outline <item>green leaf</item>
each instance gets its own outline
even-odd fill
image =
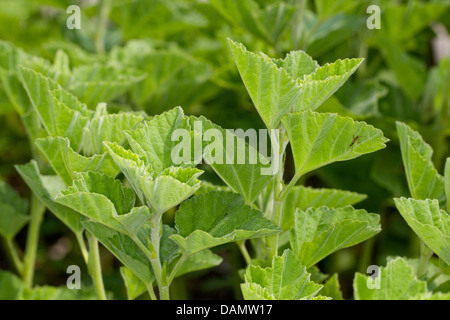
[[[160,259],[162,264],[166,263],[168,266],[168,272],[169,274],[173,272],[175,267],[180,260],[186,258],[181,255],[178,245],[170,237],[177,233],[175,229],[167,225],[163,225],[163,233],[160,246]],[[183,263],[174,276],[177,277],[192,272],[210,268],[218,265],[222,262],[222,258],[214,253],[210,250],[203,250],[188,257]]]
[[[67,185],[71,185],[74,178],[74,172],[79,172],[96,171],[107,174],[112,176],[116,176],[119,170],[111,158],[108,153],[98,154],[91,157],[85,157],[75,152],[70,146],[69,138],[59,137],[38,138],[35,142],[39,149],[45,156],[54,170],[64,181]]]
[[[63,136],[69,138],[77,152],[80,148],[83,130],[87,123],[88,119],[92,117],[92,112],[74,96],[64,89],[57,83],[53,80],[33,70],[27,68],[21,67],[20,72],[26,90],[37,114],[48,134],[54,136]]]
[[[97,154],[103,154],[106,150],[103,141],[115,142],[121,145],[126,142],[126,140],[123,131],[133,129],[143,120],[142,116],[131,112],[114,114],[108,114],[106,108],[105,104],[101,103],[97,107],[96,111],[91,118],[88,124],[84,127],[82,143],[84,154],[90,156]]]
[[[155,172],[159,175],[164,169],[178,164],[173,162],[172,151],[178,143],[172,139],[173,133],[177,130],[190,130],[189,125],[183,111],[179,106],[173,109],[155,117],[149,121],[145,122],[141,129],[130,131],[126,131],[125,134],[133,151],[140,156],[144,156]]]
[[[325,101],[335,93],[348,79],[356,70],[360,65],[364,59],[345,59],[343,60],[337,60],[336,62],[319,67],[312,73],[304,76],[304,80],[300,80],[299,82],[303,87],[301,106],[302,107],[293,109],[294,112],[301,111],[307,109],[315,110]]]
[[[320,291],[321,295],[322,295],[333,298],[335,300],[343,300],[342,294],[338,278],[338,274],[334,274],[331,278],[328,279],[324,285],[322,290]]]
[[[48,132],[49,135],[67,137],[70,141],[74,149],[78,152],[80,151],[82,142],[83,128],[87,125],[89,120],[92,116],[92,112],[84,105],[79,102],[77,98],[61,88],[49,92],[52,103],[52,119],[50,119],[51,123],[48,123],[46,127],[52,127],[56,130]]]
[[[67,187],[66,186],[59,176],[45,176],[40,174],[39,169],[35,160],[31,160],[28,164],[15,166],[16,169],[28,186],[41,202],[59,219],[75,233],[79,233],[82,232],[83,228],[80,222],[81,215],[69,208],[54,201],[54,199],[57,193]]]
[[[326,100],[339,89],[356,70],[362,62],[362,59],[349,59],[341,60],[319,67],[305,52],[292,52],[283,60],[269,58],[262,53],[257,54],[247,51],[243,45],[234,42],[229,39],[229,44],[239,71],[249,94],[257,110],[268,128],[276,128],[284,115],[291,112],[297,112],[309,109],[315,110]]]
[[[262,54],[258,55],[246,50],[243,45],[227,39],[237,66],[243,81],[254,104],[264,122],[269,129],[276,128],[283,115],[293,110],[301,110],[302,86],[291,77],[286,70],[277,66],[270,58]]]
[[[177,243],[183,253],[187,255],[191,255],[202,250],[226,243],[241,240],[265,236],[279,232],[278,228],[271,222],[263,217],[261,212],[246,205],[238,194],[227,192],[213,192],[203,195],[197,196],[182,203],[175,217],[175,224],[179,234],[171,235],[171,239]]]
[[[288,133],[294,158],[296,175],[298,177],[304,174],[333,162],[352,159],[364,154],[370,153],[384,148],[388,139],[384,137],[382,131],[364,122],[357,122],[347,117],[342,117],[335,114],[325,114],[313,112],[308,110],[300,113],[287,114],[282,121]]]
[[[49,93],[51,91],[57,90],[59,87],[58,83],[52,79],[48,78],[32,69],[21,66],[19,68],[19,76],[33,107],[47,132],[50,134],[57,131],[57,123],[56,121],[58,117],[54,115],[53,101]]]
[[[322,286],[310,281],[310,274],[306,272],[306,267],[302,265],[295,255],[290,250],[286,250],[281,257],[276,255],[272,262],[272,266],[264,269],[258,266],[250,265],[247,269],[245,275],[245,283],[241,285],[242,292],[246,300],[252,299],[265,300],[289,300],[310,299],[316,296],[318,292],[322,289]]]
[[[72,74],[72,81],[68,84],[68,89],[81,99],[80,100],[89,105],[94,105],[98,103],[110,101],[122,95],[128,91],[134,86],[140,82],[145,78],[145,74],[137,70],[122,67],[94,64],[92,65],[85,65],[74,68]]]
[[[304,76],[314,72],[318,67],[319,69],[319,64],[309,56],[306,52],[302,51],[291,51],[286,55],[285,59],[271,59],[277,66],[286,70],[294,79],[303,78]]]
[[[370,276],[366,276],[360,273],[356,273],[353,284],[355,300],[404,300],[415,299],[416,296],[427,292],[426,282],[417,279],[413,271],[412,266],[407,263],[403,258],[397,258],[388,262],[387,267],[381,267],[378,274],[380,285],[380,289],[370,289],[367,283],[374,281]]]
[[[138,42],[134,41],[123,49],[123,57],[119,57],[121,62],[148,73],[144,80],[133,87],[131,93],[132,98],[136,105],[145,106],[147,111],[153,114],[167,110],[167,106],[176,106],[180,105],[187,107],[194,103],[202,96],[201,92],[206,82],[211,76],[213,71],[211,67],[208,63],[193,58],[184,51],[174,49],[152,50],[148,53],[141,50],[134,52],[133,44],[138,47]]]
[[[189,273],[210,268],[215,267],[222,263],[223,259],[219,255],[215,254],[210,250],[203,250],[196,253],[189,257],[183,264],[176,274],[176,277]]]
[[[135,193],[129,188],[123,187],[121,182],[108,175],[94,172],[76,173],[76,178],[72,186],[63,191],[56,197],[55,201],[72,209],[97,222],[99,222],[117,231],[131,235],[137,235],[141,227],[150,220],[151,215],[148,207],[142,207],[134,208],[135,200]]]
[[[200,182],[197,178],[203,171],[193,168],[186,168],[174,167],[166,168],[158,177],[153,171],[151,165],[146,165],[142,159],[137,155],[130,151],[126,150],[114,143],[104,143],[110,154],[131,185],[133,189],[141,201],[156,212],[160,214],[177,205],[192,195],[200,186]]]
[[[450,266],[450,217],[448,213],[440,209],[438,200],[433,200],[429,199],[423,200],[410,199],[403,198],[395,198],[394,201],[397,208],[408,224],[414,231],[425,243],[429,247],[444,261]]]
[[[11,187],[4,181],[0,181],[0,235],[4,237],[9,240],[12,240],[17,234],[28,222],[30,218],[27,214],[28,202],[27,200],[20,197],[15,190]]]
[[[408,126],[401,122],[396,122],[396,126],[399,137],[402,157],[409,189],[412,197],[418,199],[438,199],[441,203],[445,201],[445,194],[444,179],[437,171],[434,167],[432,160],[432,155],[433,151],[430,145],[426,143],[418,132],[413,130]]]
[[[84,220],[82,225],[97,238],[111,253],[137,276],[140,280],[149,285],[151,285],[155,279],[150,261],[144,253],[134,241],[128,236],[97,222]]]
[[[326,206],[332,208],[344,207],[349,205],[353,205],[367,198],[366,195],[353,192],[335,189],[315,188],[300,186],[294,186],[286,198],[283,207],[282,229],[285,231],[291,229],[294,223],[294,214],[297,208],[301,210],[305,210],[309,208],[318,208],[322,206]]]
[[[146,286],[139,278],[135,276],[131,270],[126,267],[121,267],[120,269],[120,273],[125,284],[128,299],[133,300],[141,295],[148,290]]]
[[[295,225],[291,232],[291,246],[293,251],[304,265],[308,267],[312,266],[330,254],[338,250],[352,246],[366,240],[371,237],[380,232],[379,215],[368,213],[364,210],[358,210],[348,206],[341,208],[329,208],[324,206],[316,209],[310,208],[305,211],[298,209],[295,213]]]
[[[210,165],[219,177],[234,191],[241,194],[247,204],[252,204],[272,178],[272,173],[266,171],[270,171],[269,164],[265,164],[263,161],[269,161],[252,145],[247,143],[243,138],[228,130],[225,130],[203,117],[195,118],[191,116],[191,125],[195,131],[202,134],[205,146],[203,154],[206,163]],[[234,148],[226,147],[233,142]],[[209,137],[212,141],[210,142],[206,141]],[[207,136],[211,133],[211,137]],[[241,159],[238,158],[243,155]]]
[[[23,291],[25,287],[23,281],[14,274],[8,271],[0,270],[0,288],[2,288],[0,291],[0,300],[17,300],[21,298]]]

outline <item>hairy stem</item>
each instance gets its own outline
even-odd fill
[[[155,275],[156,282],[159,290],[160,300],[169,300],[170,296],[169,287],[170,283],[167,278],[163,274],[163,270],[161,265],[159,253],[160,241],[162,234],[162,213],[156,213],[153,217],[151,224],[151,251],[139,240],[137,236],[133,235],[129,235],[144,253],[150,262]]]
[[[148,292],[151,299],[152,300],[157,300],[157,298],[153,289],[153,288],[152,284],[145,284]]]
[[[31,220],[28,227],[28,231],[27,235],[26,246],[24,257],[23,270],[23,278],[25,285],[29,288],[31,288],[33,284],[34,273],[35,269],[35,265],[36,253],[38,245],[40,228],[45,210],[45,208],[36,196],[33,194],[31,198]]]
[[[82,254],[83,260],[84,260],[87,265],[89,261],[89,252],[86,247],[85,242],[83,238],[83,234],[81,233],[75,233],[75,236],[79,245],[80,250]]]
[[[273,192],[272,196],[274,200],[273,203],[272,218],[272,222],[277,226],[281,226],[282,211],[283,207],[284,199],[280,197],[282,194],[284,188],[283,179],[284,159],[285,141],[283,141],[283,137],[284,133],[280,131],[277,136],[277,139],[272,140],[272,144],[274,145],[274,152],[278,152],[279,165],[278,170],[274,178],[274,183]],[[278,254],[279,233],[271,236],[266,237],[266,243],[269,261],[272,261],[272,258]]]
[[[187,258],[187,256],[186,255],[182,255],[175,266],[168,278],[167,283],[170,285],[174,279],[177,273],[186,260]]]
[[[425,276],[426,272],[426,268],[429,258],[432,256],[433,252],[422,240],[421,242],[421,250],[419,262],[419,266],[417,272],[417,276],[420,280],[421,279]]]
[[[238,247],[247,265],[251,264],[251,258],[249,253],[245,244],[245,240],[243,241],[238,241],[237,244]]]
[[[92,236],[88,231],[87,236],[89,244],[89,258],[88,269],[93,281],[97,296],[99,300],[106,300],[106,295],[103,283],[102,275],[100,258],[98,245],[98,241],[93,234]]]

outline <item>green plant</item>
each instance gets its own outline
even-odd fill
[[[0,49],[0,239],[3,245],[0,266],[0,299],[183,299],[225,294],[227,298],[264,299],[450,299],[448,198],[450,193],[448,149],[450,94],[450,66],[448,57],[435,59],[434,30],[448,30],[449,5],[443,1],[375,1],[382,9],[381,30],[366,29],[366,7],[374,1],[282,0],[174,0],[103,0],[93,4],[81,3],[83,28],[71,31],[65,27],[67,1],[23,0],[24,5],[9,1],[0,14]],[[82,291],[65,289],[66,267],[73,264],[82,266]],[[51,256],[63,239],[64,259]],[[376,265],[378,276],[370,275],[368,267]]]

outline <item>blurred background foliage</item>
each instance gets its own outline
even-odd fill
[[[381,129],[391,141],[386,149],[351,161],[340,162],[315,171],[303,178],[302,184],[318,187],[329,187],[355,191],[369,196],[359,207],[381,214],[383,232],[361,245],[336,252],[320,264],[321,271],[327,273],[339,272],[345,296],[351,296],[351,283],[355,271],[365,272],[368,264],[384,265],[387,257],[393,255],[416,257],[419,251],[419,240],[407,226],[393,205],[392,197],[409,196],[395,129],[395,120],[403,121],[419,131],[435,150],[433,157],[436,166],[441,173],[448,152],[450,107],[450,1],[350,0],[80,0],[0,0],[0,180],[4,180],[26,199],[30,194],[12,165],[26,162],[36,153],[23,124],[27,119],[27,98],[17,79],[17,64],[38,67],[47,73],[56,74],[59,83],[93,109],[100,102],[108,102],[109,111],[131,110],[157,114],[179,105],[189,114],[205,116],[226,128],[262,128],[263,124],[251,102],[239,75],[226,41],[227,37],[245,44],[250,51],[261,51],[272,57],[282,58],[291,50],[304,50],[321,64],[345,58],[362,57],[366,60],[345,85],[319,108],[320,112],[334,112],[367,122]],[[67,265],[80,264],[81,257],[70,234],[56,218],[48,214],[42,226],[36,269],[36,284],[60,285],[65,283]],[[217,250],[226,259],[218,268],[184,277],[173,284],[173,297],[196,298],[240,298],[238,270],[244,266],[234,245]],[[104,250],[102,257],[106,288],[118,298],[124,297],[122,281],[118,271],[118,262]],[[381,29],[368,29],[365,22],[371,14],[365,11],[373,3],[381,8]],[[67,13],[67,8],[74,4],[81,8],[81,29],[67,29],[66,22],[71,13]],[[10,269],[8,262],[0,250],[0,268]],[[25,230],[18,237],[19,248],[24,246]],[[293,163],[287,162],[287,179],[292,174]],[[206,177],[215,183],[220,183],[210,171]]]

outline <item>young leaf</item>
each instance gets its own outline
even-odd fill
[[[87,126],[84,126],[82,143],[84,154],[89,156],[97,154],[103,154],[106,150],[103,141],[115,142],[121,145],[127,141],[122,131],[133,129],[144,119],[141,115],[129,112],[114,114],[108,114],[106,108],[106,104],[101,103],[97,107]]]
[[[136,235],[142,226],[150,220],[151,215],[149,209],[145,207],[134,208],[135,200],[135,193],[129,188],[123,187],[121,182],[108,175],[95,172],[89,172],[85,173],[76,173],[75,179],[73,185],[60,193],[54,200],[78,212],[95,221],[103,224],[117,231],[131,235]]]
[[[316,296],[318,292],[322,289],[322,286],[310,281],[310,274],[306,272],[306,267],[302,265],[295,255],[290,250],[286,250],[281,257],[275,256],[272,262],[272,266],[264,269],[258,266],[250,265],[247,269],[245,275],[245,283],[241,285],[244,299],[249,300],[257,299],[258,300],[289,300],[310,299]]]
[[[301,109],[293,109],[294,112],[308,109],[315,110],[325,101],[335,93],[348,79],[357,69],[364,59],[345,59],[343,60],[337,60],[336,62],[319,67],[314,72],[304,76],[304,79],[299,81],[303,88],[301,105]]]
[[[243,45],[228,39],[228,42],[234,57],[236,64],[249,94],[255,106],[264,122],[269,129],[276,128],[283,115],[292,110],[301,110],[302,86],[295,81],[285,70],[277,66],[271,59],[264,55],[258,55],[246,50]]]
[[[295,165],[296,177],[333,162],[352,159],[364,154],[370,153],[384,148],[388,139],[384,137],[382,131],[364,122],[357,122],[347,117],[342,117],[335,114],[328,114],[318,113],[308,110],[303,112],[290,114],[286,115],[282,120],[283,124],[287,130],[292,148]]]
[[[58,137],[52,137],[48,137],[43,139],[37,139],[35,142],[40,151],[43,153],[56,173],[62,178],[67,185],[71,185],[74,178],[74,172],[98,171],[115,177],[119,171],[113,160],[111,158],[108,153],[98,154],[91,157],[85,157],[75,152],[70,146],[70,142],[68,138]]]
[[[287,54],[285,59],[272,59],[272,61],[280,67],[284,69],[295,79],[303,78],[306,75],[313,73],[319,66],[317,61],[313,60],[311,56],[309,56],[306,52],[302,51],[292,51]]]
[[[133,151],[140,156],[144,156],[152,167],[156,174],[160,174],[163,170],[171,166],[176,165],[173,161],[172,152],[175,146],[180,144],[172,139],[173,133],[177,130],[190,130],[187,119],[184,115],[183,111],[179,106],[173,109],[155,117],[149,121],[144,123],[143,127],[137,130],[129,131],[124,132]]]
[[[341,60],[319,67],[305,52],[292,52],[284,59],[271,59],[262,53],[257,54],[247,51],[243,45],[236,43],[229,39],[228,41],[237,66],[249,94],[257,110],[268,128],[276,128],[284,114],[292,112],[298,112],[309,109],[314,110],[338,90],[356,70],[362,62],[362,59],[349,59]]]
[[[83,229],[80,221],[81,215],[69,208],[54,201],[55,195],[66,187],[65,183],[57,176],[44,176],[40,174],[39,169],[35,160],[31,160],[28,164],[15,166],[16,169],[28,186],[44,205],[75,233],[81,233]]]
[[[448,213],[440,209],[438,200],[434,199],[418,200],[410,198],[409,199],[403,198],[395,198],[394,201],[397,208],[408,224],[414,231],[425,243],[429,247],[444,261],[450,266],[450,217]]]
[[[356,273],[353,284],[354,292],[354,296],[356,300],[404,300],[415,299],[415,297],[421,294],[425,294],[427,290],[426,282],[418,280],[413,272],[412,266],[410,266],[403,258],[397,258],[388,262],[387,266],[380,268],[377,277],[379,277],[380,285],[379,289],[373,288],[374,289],[369,288],[368,283],[374,281],[371,277],[358,273]]]
[[[54,119],[50,121],[56,125],[52,126],[55,130],[48,133],[49,135],[67,137],[70,141],[73,148],[78,152],[81,150],[83,128],[87,125],[89,120],[92,116],[92,112],[88,110],[86,106],[81,104],[76,98],[61,88],[49,92],[52,103],[52,115]],[[48,123],[46,127],[52,127],[51,123]]]
[[[381,231],[379,223],[379,215],[368,213],[364,210],[358,210],[349,206],[342,208],[336,208],[332,209],[324,206],[316,209],[310,208],[305,211],[298,209],[295,213],[295,225],[291,232],[291,246],[293,251],[304,265],[309,268],[330,254],[338,250],[349,247],[366,240]]]
[[[145,164],[138,155],[119,146],[115,143],[104,143],[110,154],[131,185],[140,200],[157,213],[162,213],[177,205],[192,195],[200,186],[200,181],[197,179],[203,171],[193,168],[187,168],[173,167],[167,168],[158,176],[154,173],[150,164]],[[144,160],[147,157],[143,156]]]
[[[265,236],[279,232],[279,229],[271,222],[263,217],[261,212],[246,205],[238,194],[227,192],[212,192],[204,195],[197,196],[182,203],[175,217],[175,224],[179,234],[172,235],[171,239],[175,241],[185,255],[191,255],[202,250],[226,243],[241,240]]]
[[[9,240],[12,240],[22,228],[26,225],[30,218],[27,214],[28,202],[26,199],[22,199],[13,188],[9,186],[6,182],[0,180],[0,235],[4,237]]]
[[[304,186],[295,186],[290,192],[285,200],[283,208],[282,229],[286,231],[290,230],[294,223],[294,214],[297,208],[304,211],[309,208],[318,208],[322,206],[326,206],[332,208],[344,207],[349,205],[353,205],[367,198],[366,195],[353,192],[335,189],[328,189],[322,188],[318,189]]]
[[[425,142],[417,131],[412,130],[409,126],[401,122],[396,122],[396,126],[399,137],[402,157],[409,189],[412,197],[418,199],[437,199],[441,202],[445,202],[444,180],[434,167],[431,159],[433,151],[430,145]]]
[[[54,116],[53,101],[49,93],[50,91],[57,90],[59,86],[57,82],[29,68],[19,66],[19,76],[34,109],[38,115],[44,127],[49,134],[58,130],[56,121],[57,117]]]

